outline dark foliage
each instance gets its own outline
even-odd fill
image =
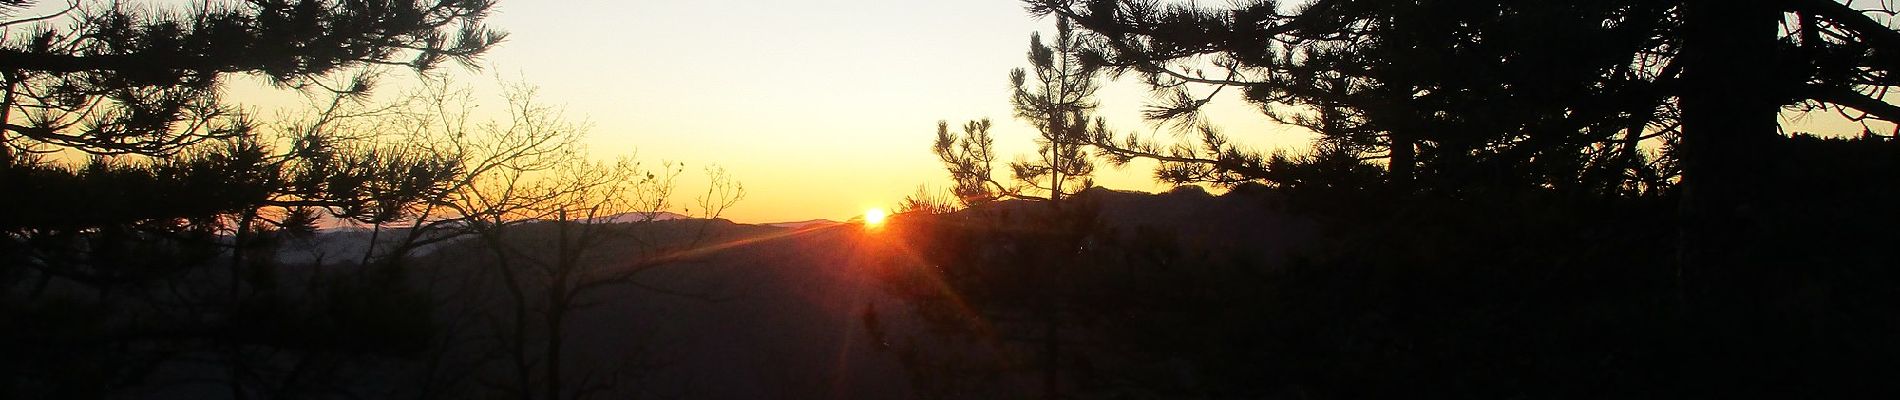
[[[1900,117],[1881,97],[1893,84],[1887,45],[1900,35],[1879,23],[1882,11],[1863,12],[1837,2],[1409,2],[1345,0],[1303,3],[1245,2],[1222,6],[1148,1],[1031,1],[1030,12],[1076,21],[1089,44],[1076,57],[1114,73],[1135,73],[1163,95],[1147,116],[1199,132],[1187,146],[1093,134],[1090,143],[1111,161],[1157,159],[1162,180],[1236,185],[1270,182],[1285,201],[1261,203],[1320,223],[1321,237],[1279,259],[1254,259],[1179,239],[1179,225],[1124,231],[1063,223],[1054,214],[984,219],[982,208],[918,223],[912,242],[927,250],[921,268],[892,280],[923,320],[953,336],[1002,339],[1031,327],[1007,318],[1042,311],[1042,299],[1063,298],[1060,358],[1027,365],[1060,368],[1063,396],[1093,398],[1388,398],[1392,397],[1581,398],[1885,397],[1896,393],[1893,367],[1876,361],[1900,354],[1900,348],[1876,339],[1900,333],[1893,314],[1900,259],[1874,242],[1900,221],[1892,206],[1900,146],[1871,130],[1854,139],[1827,139],[1777,132],[1776,109],[1827,110],[1876,121]],[[1301,157],[1250,153],[1198,118],[1199,109],[1225,89],[1241,90],[1273,118],[1321,133],[1315,152]],[[903,350],[907,361],[938,381],[986,382],[1020,398],[1037,392],[1010,383],[1024,372],[943,368],[945,350]],[[991,339],[992,366],[1036,359],[1036,346]],[[1073,256],[1059,267],[1022,261],[1038,252]],[[1074,270],[1059,282],[1031,279],[1033,271]],[[965,385],[938,385],[948,397],[972,396]],[[1087,245],[1036,239],[1063,231]]]
[[[1039,207],[986,207],[933,217],[913,217],[893,225],[922,256],[922,269],[896,268],[887,282],[938,335],[968,338],[969,342],[894,341],[922,383],[943,397],[1034,396],[1037,391],[1021,382],[1035,370],[1036,341],[1010,341],[1036,332],[1040,299],[1063,299],[1063,395],[1084,398],[1366,398],[1450,396],[1480,398],[1721,398],[1771,396],[1857,397],[1896,393],[1889,376],[1899,371],[1878,361],[1900,354],[1900,347],[1879,339],[1900,333],[1890,307],[1899,303],[1896,254],[1869,243],[1900,221],[1891,205],[1900,190],[1866,183],[1895,181],[1900,145],[1878,138],[1843,140],[1799,136],[1777,142],[1777,156],[1789,164],[1765,180],[1807,207],[1761,211],[1771,228],[1755,234],[1772,245],[1744,255],[1772,267],[1767,276],[1735,278],[1751,284],[1745,298],[1703,299],[1720,307],[1694,306],[1677,267],[1676,199],[1667,196],[1615,198],[1569,195],[1555,190],[1466,190],[1456,194],[1398,194],[1354,187],[1296,186],[1273,190],[1285,195],[1284,211],[1319,221],[1322,235],[1281,259],[1248,258],[1181,239],[1179,225],[1115,229],[1097,223],[1076,225]],[[1054,252],[1074,257],[1072,263],[1052,267],[1033,257]],[[1050,267],[1069,271],[1060,282],[1037,278]],[[1312,179],[1340,181],[1348,176],[1317,174]]]
[[[332,385],[341,376],[373,373],[377,358],[413,356],[430,335],[431,302],[407,285],[398,259],[339,270],[311,267],[291,270],[277,261],[278,248],[311,232],[320,216],[376,223],[409,217],[419,202],[441,196],[451,178],[463,172],[458,160],[417,147],[377,145],[332,132],[320,124],[305,126],[282,148],[221,98],[221,85],[236,75],[260,75],[279,85],[326,93],[343,102],[368,94],[373,84],[365,67],[388,64],[425,72],[448,58],[469,63],[504,37],[479,25],[493,4],[485,1],[307,1],[216,3],[180,10],[81,2],[48,15],[26,15],[25,2],[6,2],[0,19],[12,33],[0,46],[0,188],[0,329],[0,397],[82,398],[219,393],[235,397],[347,396],[349,391]]]
[[[257,74],[291,87],[313,86],[348,94],[365,94],[373,87],[368,75],[360,75],[342,85],[326,84],[322,78],[368,65],[396,65],[427,72],[449,58],[468,64],[506,36],[479,25],[494,4],[485,0],[399,1],[339,1],[297,0],[215,4],[184,11],[151,10],[123,4],[81,5],[49,20],[68,22],[68,26],[39,25],[29,34],[0,44],[0,78],[7,86],[5,104],[6,144],[17,151],[44,145],[102,154],[164,155],[202,141],[245,137],[251,128],[220,100],[218,86],[231,74]]]

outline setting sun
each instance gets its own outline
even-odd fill
[[[872,208],[866,210],[864,214],[864,223],[868,226],[876,226],[881,225],[885,222],[887,215],[884,209],[878,208]]]

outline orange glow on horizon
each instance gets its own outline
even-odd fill
[[[871,208],[864,211],[863,219],[866,226],[875,227],[883,225],[887,217],[886,211],[881,208]]]

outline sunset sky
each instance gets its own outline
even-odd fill
[[[892,205],[924,183],[942,189],[949,179],[929,150],[937,120],[961,121],[987,117],[995,120],[1000,156],[1032,151],[1030,126],[1011,119],[1007,71],[1026,64],[1024,56],[1031,31],[1051,30],[1052,21],[1032,19],[1015,0],[953,1],[929,0],[841,1],[585,1],[539,2],[502,0],[490,23],[510,32],[509,41],[487,55],[485,72],[539,85],[543,100],[566,105],[569,115],[592,121],[591,151],[604,156],[638,153],[640,159],[686,161],[691,172],[706,164],[721,164],[745,184],[749,196],[726,215],[740,222],[768,222],[817,218],[848,219],[871,207]],[[1232,98],[1213,114],[1232,132],[1262,146],[1305,146],[1307,135],[1277,130],[1247,105]],[[1136,115],[1148,93],[1131,77],[1104,90],[1102,113],[1117,131],[1171,134],[1143,123]],[[1159,190],[1142,164],[1119,170],[1104,168],[1099,184],[1122,189]]]
[[[539,86],[541,101],[564,106],[569,118],[590,122],[589,151],[601,158],[636,155],[640,160],[685,162],[691,174],[708,165],[721,165],[746,186],[748,196],[723,216],[737,221],[758,223],[825,218],[844,221],[870,208],[894,205],[921,184],[943,189],[949,178],[929,150],[936,122],[992,118],[1001,159],[1033,151],[1031,127],[1010,117],[1008,70],[1026,65],[1024,55],[1031,32],[1052,30],[1053,21],[1033,19],[1016,0],[917,0],[545,1],[501,0],[488,24],[510,32],[509,40],[485,56],[482,71],[458,72],[460,83],[493,89],[497,78]],[[1207,116],[1241,143],[1262,150],[1306,148],[1311,136],[1303,130],[1274,124],[1235,95],[1216,101]],[[1137,116],[1149,92],[1132,76],[1105,85],[1098,114],[1116,131],[1166,139],[1175,132],[1153,126]],[[1151,191],[1168,189],[1151,181],[1151,164],[1137,163],[1121,169],[1099,167],[1096,183],[1112,188]],[[1851,134],[1861,129],[1827,115],[1789,116],[1791,130]],[[689,205],[703,178],[682,183],[680,203]],[[240,88],[240,101],[260,108],[264,97]],[[385,86],[401,86],[401,79],[385,79]]]
[[[1030,33],[1053,30],[1053,21],[1033,19],[1018,0],[934,0],[538,1],[502,0],[491,24],[511,32],[509,41],[489,54],[487,72],[522,78],[541,87],[546,98],[593,122],[592,150],[599,154],[626,154],[637,149],[640,158],[723,165],[745,184],[750,194],[726,216],[740,222],[768,222],[817,218],[848,219],[871,207],[892,205],[924,183],[941,190],[949,179],[929,150],[937,120],[962,121],[987,117],[995,120],[999,157],[1009,159],[1033,150],[1031,127],[1010,117],[1008,70],[1026,65],[1024,57]],[[1208,117],[1239,141],[1260,149],[1305,149],[1311,136],[1303,130],[1274,124],[1235,95],[1216,102]],[[1143,122],[1138,113],[1149,94],[1135,76],[1105,85],[1100,113],[1116,131],[1165,138],[1175,133]],[[1167,189],[1153,182],[1150,164],[1137,163],[1122,169],[1100,168],[1097,183],[1110,188],[1155,191]],[[1855,133],[1860,129],[1828,115],[1789,116],[1792,130]]]

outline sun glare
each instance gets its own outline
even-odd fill
[[[872,208],[866,210],[863,217],[864,223],[868,226],[879,226],[883,224],[887,217],[885,210],[878,208]]]

